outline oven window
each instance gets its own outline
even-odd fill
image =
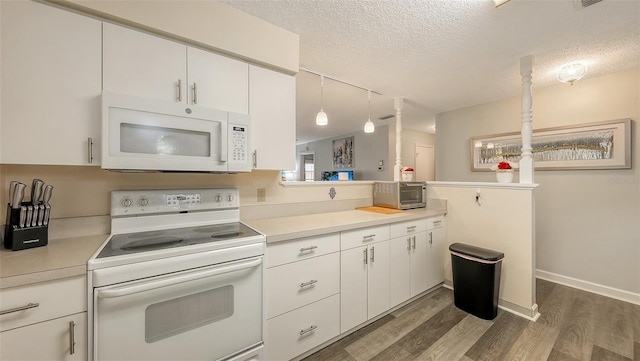
[[[211,139],[211,134],[207,132],[177,129],[128,123],[120,123],[120,151],[126,153],[145,154],[168,155],[194,156],[207,157],[211,155],[210,143]]]
[[[234,288],[230,285],[222,287],[177,298],[150,305],[145,309],[145,343],[151,343],[189,331],[231,317],[234,312]]]

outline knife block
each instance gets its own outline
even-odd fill
[[[20,209],[12,209],[8,204],[7,209],[7,218],[5,228],[4,243],[4,247],[14,251],[48,245],[48,225],[19,228],[20,213]]]

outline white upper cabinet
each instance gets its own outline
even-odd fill
[[[90,18],[31,1],[0,1],[1,11],[1,119],[1,162],[18,164],[79,165],[99,164],[101,69],[101,22]],[[90,138],[94,141],[93,163],[89,161],[90,152]]]
[[[186,89],[187,85],[186,74],[186,49],[185,45],[167,40],[112,24],[104,23],[103,36],[103,88],[110,92],[133,95],[153,99],[178,102],[186,100]]]
[[[249,66],[249,112],[252,118],[253,136],[252,142],[255,154],[254,169],[283,170],[295,170],[295,122],[296,112],[295,104],[296,98],[294,77],[255,66]]]
[[[201,106],[216,109],[244,114],[248,114],[248,64],[172,41],[105,22],[103,40],[104,55],[103,72],[104,90],[116,93],[128,94],[148,98]]]
[[[187,47],[188,69],[188,98],[190,104],[195,104],[205,107],[224,110],[237,113],[248,114],[249,98],[248,64],[199,49]]]

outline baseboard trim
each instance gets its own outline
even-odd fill
[[[534,322],[540,317],[540,313],[538,311],[538,304],[533,304],[531,308],[524,307],[510,302],[503,299],[499,299],[497,307],[505,311]],[[453,290],[453,285],[451,280],[447,280],[445,279],[443,287]]]
[[[614,288],[574,278],[557,274],[550,272],[537,269],[536,272],[536,277],[544,280],[556,283],[594,293],[608,297],[631,303],[638,305],[640,305],[640,294]]]

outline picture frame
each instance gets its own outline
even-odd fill
[[[354,137],[350,136],[344,138],[334,139],[332,144],[333,156],[333,168],[339,169],[350,168],[354,168]]]
[[[532,141],[533,164],[535,170],[567,170],[590,169],[631,169],[631,119],[616,120],[533,130]],[[522,141],[520,132],[512,132],[499,134],[480,136],[470,138],[470,149],[471,171],[492,171],[491,167],[502,161],[518,164],[521,156]]]

